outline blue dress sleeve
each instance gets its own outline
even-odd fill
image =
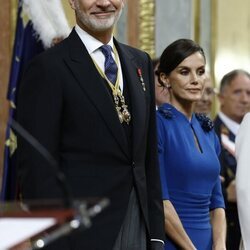
[[[157,113],[157,124],[158,142],[158,155],[159,159],[160,175],[162,190],[162,199],[165,200],[169,200],[169,195],[167,181],[167,173],[166,162],[165,143],[164,143],[167,138],[165,133],[164,132],[164,124],[161,118],[160,114]]]
[[[221,181],[219,175],[218,178],[212,191],[212,194],[209,209],[210,207],[210,211],[211,210],[218,208],[225,208],[224,198],[223,197],[221,187]]]
[[[210,206],[210,210],[212,210],[216,208],[225,208],[224,198],[222,194],[221,183],[220,177],[218,176],[217,180],[214,187],[212,191],[212,194]],[[221,153],[221,148],[220,143],[218,137],[214,131],[213,129],[212,134],[213,132],[214,142],[215,150],[218,157],[219,157],[220,151]]]

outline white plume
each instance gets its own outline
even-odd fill
[[[38,37],[42,42],[45,48],[51,47],[52,43],[52,39],[62,37],[64,38],[68,36],[70,32],[70,28],[65,15],[61,0],[23,0],[23,11],[27,13],[33,24],[33,27]]]

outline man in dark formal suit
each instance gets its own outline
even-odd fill
[[[250,111],[250,76],[248,72],[241,70],[233,70],[224,76],[221,81],[219,96],[220,104],[220,111],[215,119],[215,130],[219,137],[222,147],[220,158],[222,170],[221,172],[223,180],[223,186],[226,205],[227,229],[227,249],[234,250],[239,248],[240,238],[241,237],[238,216],[236,200],[235,179],[236,168],[235,149],[235,138],[241,122],[246,112]]]
[[[121,13],[124,6],[124,0],[70,0],[71,7],[75,10],[77,24],[69,36],[59,44],[43,53],[34,59],[27,68],[22,81],[18,99],[18,122],[44,146],[55,157],[61,170],[65,175],[72,192],[73,198],[98,197],[107,197],[110,201],[110,205],[94,219],[92,227],[84,232],[79,231],[51,245],[52,249],[123,250],[163,249],[164,231],[161,195],[157,157],[155,117],[154,86],[154,76],[150,58],[146,53],[118,42],[113,36],[113,28]],[[51,199],[63,197],[62,191],[56,180],[53,170],[43,157],[19,136],[18,141],[18,163],[20,179],[20,186],[23,199]]]

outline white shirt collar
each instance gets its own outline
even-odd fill
[[[234,135],[237,135],[238,129],[239,131],[240,124],[234,121],[224,114],[225,113],[219,112],[218,115],[223,122]]]
[[[76,23],[75,28],[75,30],[84,44],[89,54],[91,54],[93,53],[101,47],[104,44],[89,34],[79,26]],[[113,49],[114,44],[113,39],[113,35],[111,39],[108,43],[112,48]]]
[[[100,68],[104,73],[104,66],[105,58],[103,54],[99,48],[104,44],[89,34],[81,28],[80,28],[76,23],[75,30],[83,43],[85,46],[87,50],[90,55]],[[119,75],[119,83],[121,91],[123,92],[123,75],[120,60],[118,55],[118,66],[120,74]],[[112,48],[113,49],[114,48],[114,44],[113,35],[111,39],[108,43]],[[114,58],[114,53],[112,53],[113,55]]]

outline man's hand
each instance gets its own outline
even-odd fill
[[[225,181],[225,178],[224,177],[220,175],[221,184],[222,183],[226,182]]]
[[[236,185],[235,180],[232,180],[229,184],[226,190],[227,192],[227,200],[230,202],[236,202]]]
[[[14,247],[13,247],[9,250],[24,250],[31,249],[31,244],[29,240],[24,242],[20,244],[19,244]]]

